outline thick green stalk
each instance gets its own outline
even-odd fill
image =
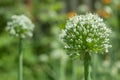
[[[93,76],[92,80],[96,80],[96,73],[97,69],[96,69],[98,65],[98,61],[99,63],[98,59],[98,55],[97,54],[93,54],[95,55],[91,55],[93,56],[92,59],[92,78]]]
[[[77,80],[76,68],[77,64],[76,61],[72,61],[72,74],[73,72],[72,76],[72,80]]]
[[[22,47],[22,38],[20,38],[19,41],[19,53],[18,51],[19,62],[18,75],[18,80],[23,80],[23,60]]]
[[[86,80],[90,80],[90,74],[89,69],[90,59],[90,55],[87,51],[84,56],[84,79]]]

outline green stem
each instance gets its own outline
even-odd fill
[[[76,68],[77,64],[76,61],[72,61],[72,74],[73,72],[72,76],[72,80],[77,80]]]
[[[96,69],[98,61],[98,59],[97,54],[93,54],[95,55],[91,55],[93,56],[92,59],[92,73],[93,79],[91,80],[96,80],[96,73],[97,69]]]
[[[22,47],[22,38],[20,38],[19,41],[19,52],[18,53],[19,57],[18,55],[19,59],[19,67],[18,70],[19,68],[18,73],[18,80],[23,80],[23,60]]]
[[[89,69],[90,59],[90,55],[87,51],[84,56],[84,76],[85,80],[90,80],[89,77],[90,79],[89,75],[90,75]]]

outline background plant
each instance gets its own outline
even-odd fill
[[[18,37],[19,41],[18,42],[18,80],[23,80],[23,39],[27,37],[32,37],[33,36],[32,32],[34,28],[34,26],[29,18],[28,18],[24,15],[14,15],[10,18],[12,19],[8,22],[7,23],[6,31],[8,31],[10,35],[17,37]]]

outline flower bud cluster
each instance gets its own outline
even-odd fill
[[[98,15],[90,13],[85,14],[87,15],[77,15],[73,17],[68,20],[67,21],[65,28],[62,32],[61,37],[63,41],[65,44],[65,48],[72,53],[69,55],[80,55],[81,52],[87,52],[85,51],[92,53],[104,52],[108,52],[108,48],[112,46],[109,43],[109,38],[111,31],[106,25],[103,20],[103,19],[98,16]]]
[[[33,33],[32,35],[32,32],[34,28],[34,26],[30,19],[24,15],[21,15],[17,16],[19,15],[15,15],[11,17],[11,19],[7,24],[6,30],[12,35],[15,36],[19,37],[18,36],[22,38],[24,38],[28,36],[28,37],[32,37]]]

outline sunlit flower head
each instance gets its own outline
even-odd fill
[[[34,26],[30,19],[24,15],[14,15],[10,18],[12,19],[7,23],[6,31],[7,30],[11,35],[23,38],[28,37],[32,37],[33,33],[32,35],[32,32],[34,28]]]
[[[77,15],[73,17],[68,20],[67,20],[65,28],[62,32],[61,37],[65,45],[65,49],[67,50],[69,55],[79,55],[85,53],[83,52],[98,53],[108,52],[108,48],[112,46],[109,43],[109,38],[111,31],[106,25],[103,20],[103,19],[98,16],[99,15],[89,13],[85,15]]]

